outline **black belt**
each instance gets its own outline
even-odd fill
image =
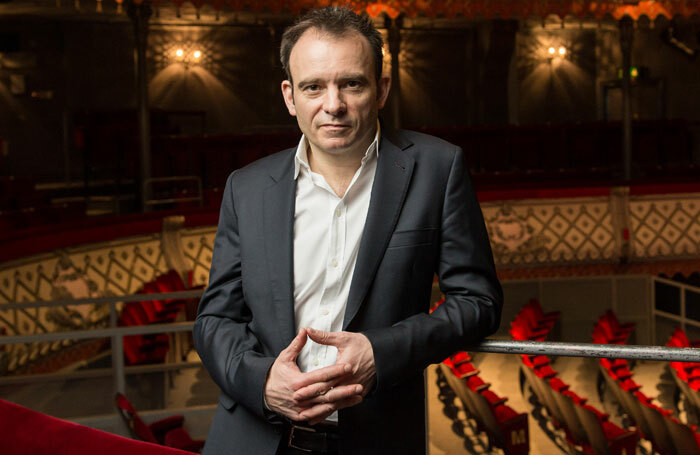
[[[337,424],[330,424],[326,423],[312,426],[291,425],[288,432],[287,446],[293,449],[308,453],[329,454],[338,454],[338,429]]]

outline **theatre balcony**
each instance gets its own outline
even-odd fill
[[[462,148],[482,210],[505,299],[500,330],[481,344],[467,347],[426,370],[428,454],[700,454],[700,265],[700,5],[692,1],[403,0],[383,2],[352,0],[349,7],[369,15],[384,37],[383,72],[393,80],[387,104],[380,112],[381,130],[408,129],[439,137]],[[325,2],[98,0],[53,1],[0,0],[0,454],[39,453],[52,447],[47,441],[81,439],[93,452],[176,453],[201,451],[219,399],[219,392],[193,347],[192,329],[200,297],[208,282],[223,190],[230,172],[299,143],[301,132],[282,101],[279,86],[286,77],[278,60],[281,35],[299,12]],[[439,306],[444,297],[436,277],[426,310]],[[28,428],[46,428],[44,440]]]

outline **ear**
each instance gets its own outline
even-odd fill
[[[294,94],[293,87],[292,83],[288,80],[284,80],[281,84],[282,95],[290,115],[292,116],[296,116],[296,111],[294,103],[294,97],[293,99]]]
[[[391,80],[389,76],[383,76],[378,80],[377,91],[377,98],[378,108],[381,110],[384,106],[388,97],[389,92],[391,85]]]

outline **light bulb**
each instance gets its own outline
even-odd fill
[[[176,51],[176,55],[177,57],[181,57],[185,54],[184,53],[183,49],[177,49]]]
[[[195,59],[199,59],[201,56],[201,52],[199,50],[195,50],[193,54],[193,55]]]
[[[553,55],[555,52],[555,48],[553,47],[549,47],[548,51],[549,53],[549,54]]]
[[[567,52],[566,48],[562,46],[560,48],[559,46],[558,52],[560,55],[561,56],[565,56]]]

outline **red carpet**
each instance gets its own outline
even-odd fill
[[[121,455],[125,454],[134,455],[191,455],[191,453],[153,444],[133,440],[59,419],[36,412],[7,401],[0,399],[0,455],[38,455],[42,454],[63,455]]]

